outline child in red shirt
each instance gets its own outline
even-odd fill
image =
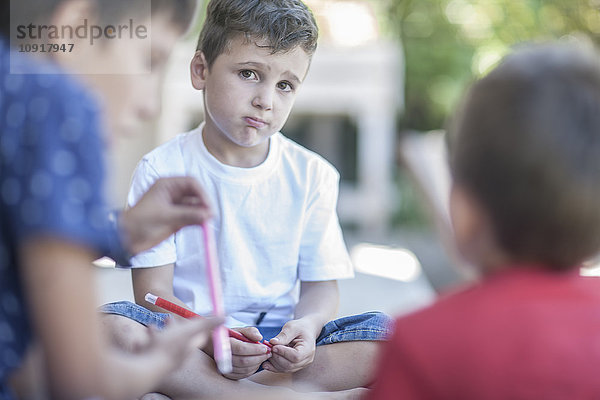
[[[560,44],[535,46],[515,52],[472,88],[450,134],[450,167],[453,178],[450,209],[457,247],[467,260],[477,267],[484,279],[473,287],[446,297],[428,308],[396,321],[395,333],[384,351],[377,382],[369,399],[598,399],[600,394],[600,280],[579,276],[579,265],[600,251],[600,64],[595,54],[576,46]]]

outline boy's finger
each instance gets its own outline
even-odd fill
[[[168,318],[165,322],[164,332],[177,332],[177,334],[185,335],[187,334],[191,335],[200,331],[210,333],[216,326],[220,325],[224,322],[224,318],[196,318],[190,319]],[[154,329],[158,329],[153,325],[149,326]]]
[[[169,216],[175,227],[183,227],[192,224],[199,224],[211,217],[211,211],[207,209],[193,206],[174,205],[171,211]]]
[[[253,341],[255,341],[260,342],[263,338],[263,337],[260,332],[256,327],[244,327],[240,328],[235,328],[233,329],[239,332],[247,338]]]
[[[296,369],[297,369],[295,365],[288,360],[282,357],[274,356],[273,357],[269,359],[270,367],[271,367],[270,371],[287,372],[291,372]]]
[[[288,345],[296,336],[292,331],[291,333],[288,327],[284,326],[281,332],[275,337],[270,340],[270,343],[274,345]]]
[[[271,352],[271,349],[264,345],[263,344],[249,343],[238,340],[239,339],[230,338],[230,342],[232,354],[242,356],[265,355]]]
[[[271,372],[282,373],[288,373],[297,371],[302,369],[293,365],[286,360],[285,359],[281,359],[277,361],[273,359],[271,359],[262,364],[263,369]]]
[[[176,329],[178,334],[182,336],[189,336],[192,345],[196,348],[203,346],[209,339],[211,331],[217,326],[223,323],[223,318],[211,318],[207,319],[194,319],[187,321],[170,322],[172,329]]]
[[[254,368],[255,371],[259,366],[271,356],[266,354],[258,356],[234,356],[232,359],[232,363],[235,372],[240,372],[245,370]]]
[[[275,372],[276,370],[270,361],[266,361],[261,364],[263,369],[268,371]]]
[[[274,346],[272,351],[276,355],[287,360],[291,363],[298,363],[308,356],[302,352],[302,348],[293,348],[285,346]],[[298,346],[301,347],[303,346]]]
[[[201,318],[181,319],[177,320],[176,323],[183,326],[187,329],[193,330],[196,329],[203,329],[211,331],[218,326],[223,324],[226,318],[220,317],[208,317],[206,318]],[[174,320],[174,318],[170,318]]]
[[[214,327],[222,323],[223,319],[212,318],[208,319],[181,320],[180,321],[170,317],[166,322],[164,329],[159,331],[155,326],[151,325],[149,330],[152,340],[157,340],[166,343],[171,343],[171,347],[175,346],[183,350],[188,348],[190,349],[202,347],[207,342]]]
[[[181,199],[192,197],[196,198],[196,203],[202,204],[210,208],[210,206],[207,195],[196,179],[185,176],[181,176],[179,177],[171,177],[158,179],[153,186],[160,190],[165,190],[170,198],[176,203],[181,201]]]

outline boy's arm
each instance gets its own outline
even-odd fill
[[[338,285],[336,280],[328,281],[302,282],[299,302],[296,308],[295,319],[286,323],[279,334],[270,341],[274,346],[272,350],[273,354],[270,360],[263,364],[264,369],[276,372],[295,372],[312,363],[316,347],[316,340],[326,322],[330,321],[335,315],[339,301]]]
[[[339,292],[337,280],[330,280],[324,281],[309,282],[305,281],[301,282],[299,301],[296,307],[295,316],[296,320],[302,319],[307,321],[312,325],[316,339],[326,323],[335,317],[339,304]]]
[[[132,269],[132,279],[135,302],[140,305],[155,312],[167,313],[167,311],[155,305],[149,303],[145,301],[145,296],[148,292],[188,309],[188,306],[174,295],[173,288],[174,264],[167,265],[147,268],[138,268]]]
[[[100,398],[117,400],[136,397],[150,390],[166,374],[175,369],[198,343],[194,338],[198,333],[205,341],[209,336],[209,330],[218,322],[202,321],[179,323],[151,336],[150,344],[134,354],[115,351],[106,344],[95,307],[94,272],[91,262],[97,256],[90,248],[54,236],[37,236],[26,241],[19,247],[20,270],[30,315],[36,332],[44,350],[44,367],[51,397],[62,399]],[[49,311],[55,305],[61,309],[57,314]],[[38,379],[34,384],[44,385]]]

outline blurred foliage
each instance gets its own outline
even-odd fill
[[[399,128],[425,131],[443,127],[448,116],[453,110],[468,84],[475,78],[486,73],[514,46],[522,42],[547,40],[566,37],[581,38],[600,44],[600,0],[386,0],[386,11],[383,20],[384,30],[400,39],[403,45],[406,59],[405,94],[406,106]]]
[[[427,229],[432,226],[432,217],[429,213],[429,208],[425,203],[425,198],[423,193],[418,189],[409,173],[403,167],[396,170],[395,179],[395,184],[396,194],[395,192],[396,205],[392,214],[390,222],[390,226],[395,227],[399,227],[417,230]]]

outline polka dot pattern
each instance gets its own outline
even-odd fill
[[[65,150],[59,150],[52,155],[52,162],[51,167],[53,172],[57,175],[67,176],[73,174],[75,170],[77,161],[73,154]]]
[[[20,184],[18,180],[14,178],[7,178],[1,182],[0,189],[2,200],[8,205],[14,206],[14,205],[18,204],[21,199],[21,188]]]
[[[29,107],[28,112],[31,117],[36,120],[42,120],[47,117],[50,107],[50,102],[48,98],[44,97],[36,97],[29,102]]]
[[[22,201],[20,206],[21,218],[24,223],[28,225],[32,225],[36,224],[40,222],[43,216],[44,210],[39,202],[32,198],[27,198]]]
[[[10,342],[15,340],[15,334],[13,330],[8,323],[4,322],[0,322],[0,341],[6,342]]]
[[[38,171],[31,177],[30,186],[30,192],[35,196],[40,198],[44,198],[49,197],[52,193],[53,185],[52,176],[45,171]]]
[[[4,164],[5,163],[10,163],[16,154],[17,147],[17,143],[13,138],[6,136],[2,135],[0,138],[0,163]]]
[[[18,315],[20,311],[20,305],[18,300],[16,296],[12,292],[8,292],[3,294],[1,304],[3,309],[7,314],[12,315]]]
[[[67,188],[67,193],[70,198],[76,199],[80,202],[84,202],[90,199],[92,195],[92,188],[90,184],[87,180],[77,177],[75,177],[69,181]]]
[[[76,142],[80,139],[83,132],[83,127],[82,122],[78,120],[73,118],[69,118],[62,123],[59,129],[59,134],[63,140],[70,142]]]
[[[25,81],[25,77],[22,75],[5,75],[3,80],[4,84],[4,88],[7,93],[13,94],[17,94],[21,90],[23,85]]]
[[[106,207],[101,192],[104,174],[102,153],[103,147],[97,113],[98,107],[89,95],[75,81],[64,75],[8,75],[9,55],[7,45],[0,38],[0,294],[0,398],[3,398],[3,382],[10,371],[19,364],[31,337],[31,329],[18,272],[16,248],[35,235],[52,233],[76,243],[105,252],[111,244],[110,235],[116,233],[108,228]],[[35,72],[35,64],[28,60],[22,62],[26,70]],[[24,57],[17,53],[10,57]]]
[[[9,261],[9,255],[7,250],[4,245],[0,242],[0,273],[2,273],[5,269],[6,271]]]
[[[25,104],[21,103],[13,103],[7,108],[6,115],[6,122],[8,126],[13,128],[18,127],[24,123],[26,113]]]

